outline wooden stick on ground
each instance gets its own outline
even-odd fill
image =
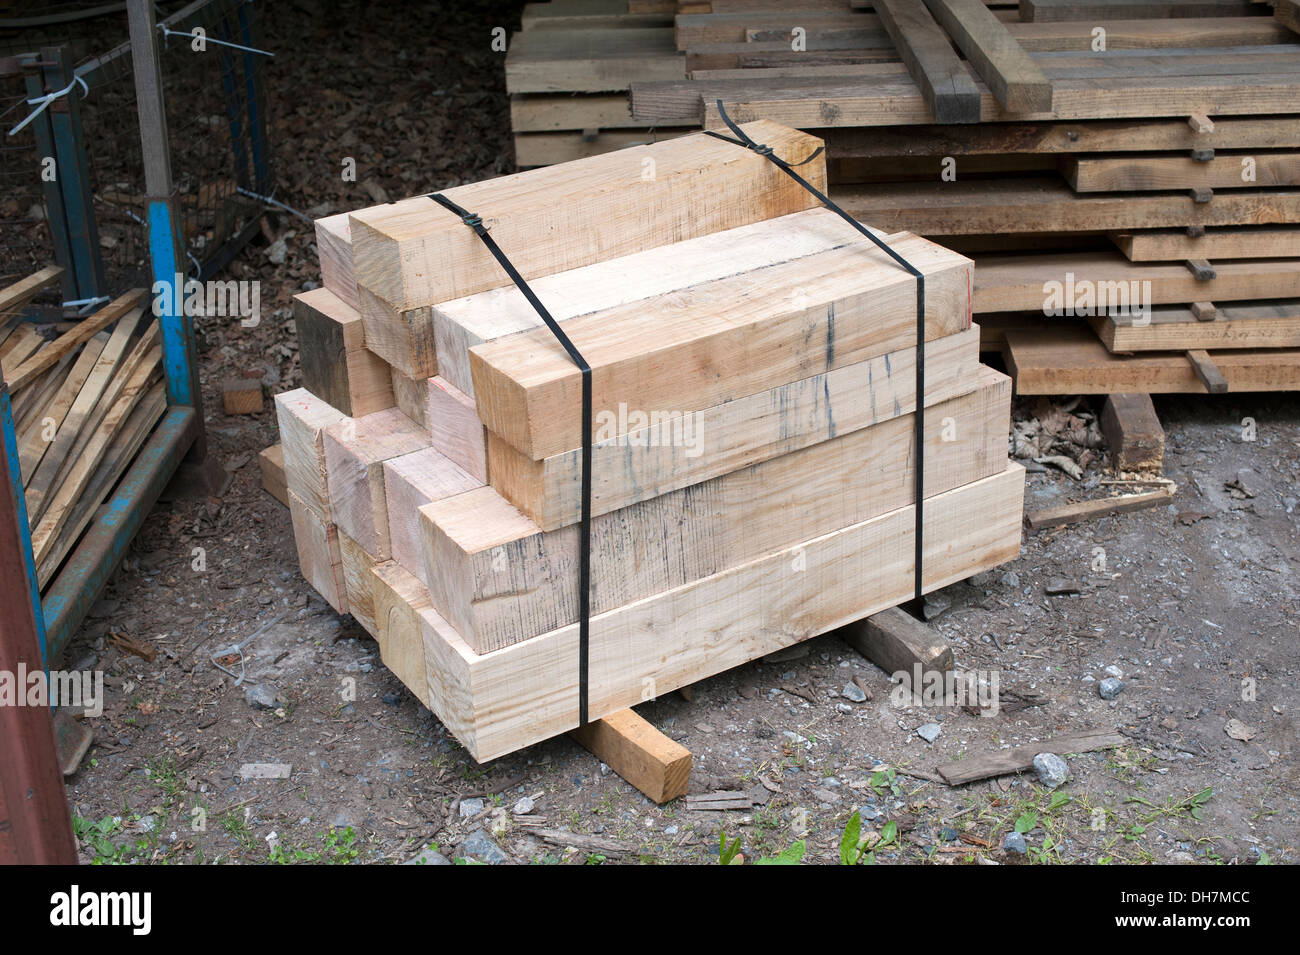
[[[1026,522],[1030,530],[1038,530],[1075,523],[1099,517],[1111,516],[1135,511],[1158,505],[1171,499],[1174,491],[1172,484],[1167,487],[1153,491],[1080,502],[1026,513]]]
[[[938,774],[952,787],[1001,775],[1022,772],[1032,767],[1034,757],[1041,753],[1048,752],[1060,755],[1089,752],[1123,745],[1127,739],[1118,733],[1094,730],[1071,734],[992,753],[977,758],[960,760],[936,767]]]

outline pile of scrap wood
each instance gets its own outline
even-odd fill
[[[979,330],[970,321],[971,260],[907,232],[878,233],[884,249],[837,216],[761,154],[702,134],[448,189],[444,197],[480,220],[591,368],[589,717],[594,720],[910,599],[916,591],[918,282],[885,251],[890,248],[924,275],[923,587],[933,590],[1014,558],[1020,545],[1024,470],[1007,455],[1010,380],[978,362]],[[324,598],[375,635],[384,661],[480,761],[571,730],[580,723],[579,567],[582,527],[582,373],[462,216],[424,195],[317,222],[325,287],[297,296],[296,314],[305,387],[275,396],[284,466],[301,571]],[[760,121],[744,130],[798,167],[820,189],[827,175],[819,139]]]
[[[832,197],[860,220],[889,231],[910,230],[975,258],[974,311],[984,330],[984,349],[1003,351],[1020,394],[1056,394],[1256,391],[1300,388],[1300,28],[1298,0],[1100,0],[1088,3],[1057,0],[679,0],[673,28],[679,78],[648,77],[632,65],[653,51],[658,70],[670,71],[661,40],[609,45],[597,75],[629,78],[630,122],[643,129],[724,128],[721,108],[736,122],[767,119],[813,132],[827,142]],[[604,114],[624,119],[615,88],[560,83],[587,59],[531,58],[537,27],[515,37],[506,75],[544,68],[555,90],[583,90],[582,95],[531,92],[513,99],[516,118],[581,116],[586,150],[620,145],[594,128]],[[633,23],[631,0],[556,0],[528,7],[531,24],[584,8],[614,35],[620,7]]]
[[[143,289],[131,291],[77,322],[58,327],[52,339],[21,319],[21,311],[37,291],[58,278],[62,270],[54,266],[0,291],[0,366],[10,397],[19,461],[39,585],[47,585],[127,468],[166,408],[158,327]]]

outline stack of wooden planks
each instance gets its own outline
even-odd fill
[[[1130,390],[1208,392],[1300,388],[1300,35],[1296,0],[1099,0],[1085,4],[1047,0],[679,0],[673,34],[685,77],[630,80],[630,122],[657,128],[724,128],[717,102],[735,122],[767,119],[812,132],[827,142],[831,196],[858,219],[888,231],[911,230],[976,259],[974,307],[988,350],[1002,351],[1021,393],[1106,393]],[[538,20],[559,2],[529,7]],[[552,58],[549,69],[571,68]]]
[[[694,135],[451,189],[444,196],[479,217],[592,369],[589,715],[593,720],[905,601],[915,594],[917,280],[760,154],[701,134]],[[473,230],[431,197],[418,197],[317,222],[325,288],[297,296],[304,387],[275,396],[285,474],[301,571],[325,599],[375,635],[384,661],[480,761],[491,759],[579,726],[579,592],[582,438],[581,373]],[[1024,471],[1007,457],[1010,380],[979,363],[979,331],[970,321],[971,261],[913,234],[877,234],[925,275],[923,577],[929,591],[1015,557],[1019,545]],[[819,139],[759,121],[745,131],[793,160],[814,156]],[[824,155],[799,169],[818,188],[826,182]]]
[[[132,290],[83,320],[59,328],[57,336],[50,339],[21,318],[21,309],[39,289],[57,280],[62,270],[53,266],[0,292],[0,366],[9,394],[38,581],[42,588],[49,583],[164,413],[166,404],[158,326],[144,290]]]

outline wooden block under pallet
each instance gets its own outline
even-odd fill
[[[575,729],[569,733],[580,744],[650,799],[661,805],[685,794],[689,781],[692,755],[685,747],[669,738],[631,709],[624,709]]]
[[[590,590],[594,614],[721,572],[775,550],[907,505],[915,496],[914,415],[908,414],[594,518],[592,525],[593,555]],[[420,509],[425,563],[431,570],[430,589],[434,605],[475,651],[483,654],[578,620],[576,574],[579,540],[576,526],[545,533],[489,487],[444,498]],[[929,406],[926,417],[926,496],[931,496],[1004,471],[1011,384],[1003,374],[981,366],[972,392]]]
[[[380,357],[366,347],[362,320],[359,312],[326,287],[294,295],[294,317],[298,338],[303,387],[346,415],[359,417],[395,406],[390,368]]]
[[[429,435],[394,408],[355,419],[345,418],[325,428],[324,445],[331,513],[339,527],[376,559],[385,560],[391,557],[391,550],[383,464],[386,460],[430,447]]]
[[[911,505],[592,618],[589,663],[590,718],[600,718],[640,702],[648,688],[657,696],[898,604],[912,596],[914,509]],[[432,708],[478,761],[483,762],[575,728],[578,724],[578,628],[575,624],[489,654],[476,655],[436,611],[421,610]],[[1024,470],[1013,463],[1003,473],[928,499],[924,509],[924,579],[927,592],[1015,558],[1020,547]]]
[[[1144,393],[1119,393],[1109,395],[1106,400],[1100,422],[1102,431],[1110,448],[1112,466],[1121,471],[1158,470],[1162,468],[1165,443],[1165,435],[1149,395]]]
[[[337,526],[324,521],[314,508],[290,489],[288,497],[299,564],[303,577],[338,613],[348,613],[347,592]]]
[[[896,606],[842,628],[837,633],[848,644],[886,673],[904,680],[918,693],[935,674],[942,678],[953,669],[953,653],[950,645],[936,631]]]
[[[282,447],[278,442],[262,450],[258,456],[262,487],[285,506],[289,504]]]
[[[226,415],[257,414],[264,410],[263,388],[260,378],[241,378],[225,381],[221,387],[223,410]]]

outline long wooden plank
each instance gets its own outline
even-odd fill
[[[1300,117],[1248,118],[1217,118],[1212,131],[1198,135],[1184,119],[1154,119],[1021,123],[989,123],[957,129],[941,126],[820,129],[830,160],[858,157],[919,156],[935,157],[998,156],[1009,154],[1080,154],[1125,151],[1189,150],[1195,148],[1228,149],[1300,148]]]
[[[865,237],[856,236],[837,249],[690,288],[686,291],[572,319],[564,329],[592,368],[593,440],[599,441],[646,426],[636,424],[706,408],[791,381],[886,354],[915,341],[917,314],[916,279]],[[470,352],[475,400],[484,426],[535,461],[581,446],[581,373],[549,330],[539,330],[476,346]],[[964,330],[969,326],[970,260],[917,237],[904,235],[890,246],[925,275],[926,338],[932,340]]]
[[[1186,231],[1156,230],[1114,234],[1111,238],[1129,261],[1180,261],[1188,259],[1220,260],[1225,259],[1300,257],[1300,227],[1277,228],[1249,228],[1208,230],[1197,236],[1189,236]]]
[[[974,313],[1064,309],[1064,314],[1127,310],[1158,305],[1204,301],[1233,301],[1300,297],[1300,260],[1285,259],[1249,260],[1216,264],[1217,278],[1202,281],[1183,265],[1159,263],[1131,263],[1115,252],[977,257],[973,303]],[[1104,297],[1111,304],[1108,309],[1101,301]]]
[[[347,213],[338,213],[314,221],[318,260],[320,264],[323,285],[355,310],[360,308],[352,255],[350,222]]]
[[[1053,108],[1053,85],[997,17],[979,0],[925,0],[926,6],[969,60],[1003,108],[1010,112],[1047,112]]]
[[[522,169],[564,163],[606,154],[618,150],[680,138],[696,131],[695,126],[647,128],[641,123],[639,128],[596,132],[592,134],[582,131],[526,133],[514,136],[515,164]]]
[[[1111,354],[1088,328],[1045,328],[1032,331],[1007,330],[1005,352],[1018,394],[1105,394],[1128,392],[1205,394],[1205,389],[1184,354],[1163,352],[1125,356]],[[1213,352],[1213,360],[1228,382],[1229,391],[1271,391],[1300,390],[1300,349],[1233,350]]]
[[[887,355],[786,384],[684,416],[680,436],[661,425],[597,443],[592,448],[592,516],[599,515],[842,435],[911,411],[915,405],[915,347],[908,347]],[[581,450],[572,450],[533,462],[490,432],[488,472],[493,488],[546,531],[577,523],[580,516]],[[968,389],[977,366],[979,331],[976,327],[926,344],[926,401],[938,401]]]
[[[35,355],[25,361],[10,374],[6,376],[11,392],[16,392],[36,376],[53,365],[73,349],[138,306],[145,295],[144,289],[135,289],[121,296],[91,316],[82,320],[71,330],[66,332]]]
[[[1280,24],[1263,17],[1212,17],[1156,20],[1110,20],[1105,25],[1107,50],[1138,49],[1211,49],[1293,42],[1295,38]],[[1095,22],[1087,21],[1007,22],[1008,31],[1029,51],[1092,50],[1096,39],[1094,32]]]
[[[850,28],[868,30],[880,30],[883,26],[878,17],[844,10],[792,10],[788,9],[764,12],[693,15],[678,15],[675,22],[676,48],[684,51],[701,44],[746,41],[750,30],[769,32],[789,43],[797,26],[807,31]]]
[[[107,334],[101,333],[87,341],[53,399],[42,408],[40,416],[21,438],[19,450],[20,469],[26,484],[57,436],[70,409],[96,365],[109,339]]]
[[[364,330],[360,313],[327,288],[323,287],[295,295],[293,305],[303,385],[310,392],[349,416],[358,417],[395,406],[390,368],[384,361],[365,347]]]
[[[947,35],[922,4],[918,4],[913,0],[879,0],[875,5],[876,12],[926,99],[938,124],[978,122],[980,111],[980,94],[966,66],[953,50]]]
[[[589,663],[589,714],[595,719],[723,671],[909,599],[913,591],[913,509],[909,506],[778,552],[674,590],[592,618]],[[573,625],[485,655],[476,655],[434,610],[422,610],[430,694],[435,712],[478,761],[485,761],[574,728],[578,722],[578,627]],[[1003,473],[929,499],[924,509],[923,576],[928,591],[1011,559],[1019,552],[1024,470],[1013,463]],[[805,569],[792,573],[793,560]]]
[[[0,317],[17,313],[40,291],[60,278],[64,270],[61,266],[50,265],[0,290]]]
[[[508,256],[525,276],[548,274],[813,207],[817,201],[763,156],[701,134],[449,189],[443,195],[481,217]],[[358,284],[398,310],[411,310],[508,284],[509,278],[476,235],[452,214],[424,196],[356,212],[351,215],[354,261]],[[765,142],[790,162],[800,162],[822,145],[817,138],[763,121],[745,131],[758,142]],[[821,189],[825,184],[824,164],[816,160],[800,168],[802,175]],[[362,302],[363,319],[370,321]]]
[[[511,128],[514,133],[533,132],[556,132],[570,130],[644,128],[645,124],[632,118],[628,97],[622,94],[601,94],[579,95],[565,93],[517,95],[511,97]]]
[[[591,529],[593,549],[591,587],[592,613],[599,613],[713,574],[778,549],[907,505],[915,496],[914,414],[908,414],[594,518]],[[576,576],[579,541],[577,526],[545,533],[489,487],[437,500],[421,509],[425,565],[435,569],[429,581],[434,606],[477,653],[485,653],[578,620]],[[931,406],[927,411],[925,494],[931,496],[1004,471],[1011,381],[992,369],[981,367],[972,392]]]
[[[1256,6],[1249,0],[1084,0],[1022,0],[1019,6],[1021,20],[1036,22],[1069,20],[1090,22],[1131,19],[1136,20],[1189,17],[1238,17],[1253,14]]]
[[[378,562],[372,569],[372,596],[376,626],[376,635],[382,661],[426,706],[430,706],[429,684],[425,670],[425,655],[419,611],[432,609],[427,589],[417,578],[393,561]]]
[[[323,443],[328,478],[327,487],[333,522],[377,560],[386,560],[392,557],[383,465],[389,459],[431,447],[427,433],[394,407],[357,419],[345,418],[324,428]]]
[[[1077,195],[1059,180],[959,181],[937,188],[931,183],[835,187],[830,196],[854,217],[891,231],[906,230],[929,236],[1125,230],[1130,229],[1284,223],[1300,222],[1300,190],[1230,191],[1205,204],[1196,204],[1190,196],[1178,194]]]
[[[1067,525],[1105,516],[1111,516],[1145,509],[1171,501],[1174,492],[1170,486],[1151,491],[1124,494],[1046,508],[1026,513],[1026,525],[1031,531]]]
[[[1077,192],[1141,191],[1197,188],[1232,189],[1300,185],[1300,152],[1254,153],[1249,155],[1221,154],[1207,161],[1199,161],[1189,156],[1136,156],[1074,159],[1067,164],[1066,177]]]
[[[1140,316],[1117,315],[1091,316],[1089,322],[1108,349],[1113,352],[1128,352],[1281,348],[1300,348],[1300,303],[1289,301],[1219,306],[1212,321],[1199,320],[1191,308],[1181,307],[1154,308],[1146,321]]]
[[[323,524],[333,524],[323,437],[325,427],[347,420],[345,415],[302,387],[274,396],[278,426],[283,454],[287,487],[303,505],[312,508]]]
[[[692,755],[685,747],[669,738],[629,708],[614,713],[571,731],[571,736],[585,748],[655,803],[663,804],[685,794],[688,786]]]
[[[1210,115],[1257,115],[1295,112],[1300,99],[1300,75],[1292,73],[1274,76],[1197,76],[1072,78],[1052,79],[1053,98],[1051,111],[1015,112],[1002,108],[990,92],[982,94],[981,122],[1113,119],[1189,115],[1198,111]],[[732,121],[744,123],[761,117],[790,126],[810,128],[876,125],[909,125],[930,123],[929,112],[919,88],[907,77],[894,82],[824,88],[814,97],[805,89],[770,90],[724,103]],[[713,102],[704,103],[704,125],[708,130],[725,127]]]
[[[650,28],[608,30],[530,30],[511,36],[505,65],[506,88],[509,93],[559,92],[596,92],[626,90],[631,81],[681,78],[684,74],[684,57],[676,51],[671,28]]]
[[[701,284],[837,248],[856,235],[852,229],[830,211],[819,207],[626,255],[530,280],[530,285],[555,320],[567,324],[570,319],[680,291]],[[544,326],[534,309],[518,288],[508,286],[443,303],[432,309],[439,377],[472,398],[474,391],[468,350],[473,346]]]

